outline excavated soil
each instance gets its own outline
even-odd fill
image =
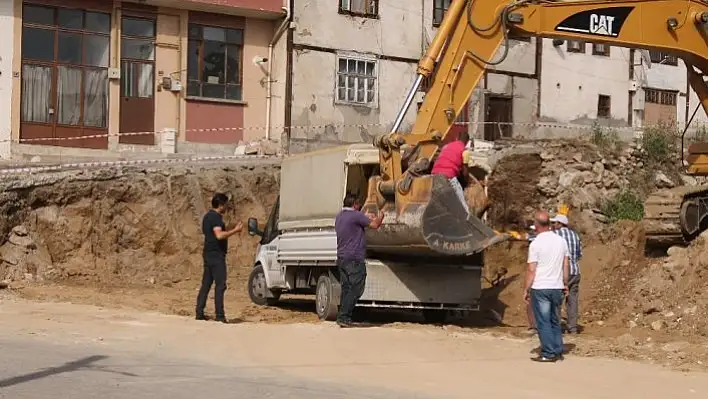
[[[536,187],[539,182],[542,165],[542,158],[537,154],[519,154],[505,157],[496,165],[494,173],[490,176],[488,194],[491,206],[488,215],[490,223],[493,227],[501,229],[524,229],[528,227],[529,215],[532,215],[534,208],[539,202],[539,196]]]
[[[7,238],[0,248],[0,279],[10,279],[23,295],[30,298],[64,300],[104,306],[126,306],[192,316],[202,271],[200,218],[209,207],[209,200],[216,190],[231,195],[233,208],[225,217],[227,224],[246,221],[248,217],[266,218],[277,196],[279,172],[278,166],[235,166],[173,167],[165,169],[133,169],[99,170],[81,173],[71,172],[11,180],[2,183],[0,231]],[[229,316],[253,320],[313,319],[309,311],[299,311],[300,303],[291,304],[293,312],[256,308],[247,297],[246,283],[253,261],[257,239],[244,233],[231,239],[228,260],[229,270],[226,306]],[[213,306],[211,299],[207,309],[212,312]]]

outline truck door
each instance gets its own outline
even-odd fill
[[[281,266],[277,260],[279,231],[277,229],[279,213],[279,198],[278,196],[266,223],[260,243],[263,253],[264,270],[268,275],[271,286],[280,286],[284,284],[284,277],[285,271],[283,266]]]

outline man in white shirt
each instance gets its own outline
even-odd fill
[[[524,301],[531,304],[541,345],[541,352],[538,357],[531,359],[540,362],[554,362],[563,358],[563,346],[562,333],[558,313],[567,289],[569,274],[569,252],[566,241],[551,230],[549,214],[544,211],[538,211],[535,216],[534,225],[537,235],[529,246],[528,266],[524,290]]]

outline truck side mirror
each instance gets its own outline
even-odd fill
[[[256,235],[261,236],[263,235],[263,232],[259,230],[257,218],[249,218],[247,224],[248,230],[248,234],[252,236]]]

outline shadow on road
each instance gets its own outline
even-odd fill
[[[95,365],[96,362],[107,359],[109,356],[99,355],[92,355],[84,358],[69,362],[57,367],[51,367],[38,371],[18,376],[0,380],[0,388],[3,388],[36,380],[59,374],[72,372],[80,370],[86,370],[108,372],[134,377],[138,376],[131,373],[117,371],[108,369],[104,366]]]

